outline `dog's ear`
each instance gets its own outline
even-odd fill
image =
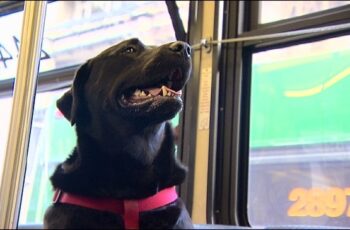
[[[66,119],[68,119],[71,123],[71,125],[74,125],[76,121],[76,117],[79,105],[81,103],[83,92],[84,94],[84,86],[90,74],[89,61],[88,61],[82,65],[78,70],[75,75],[73,83],[70,89],[66,92],[65,92],[63,96],[57,100],[56,104],[58,109],[62,112]]]
[[[71,121],[71,116],[72,100],[72,93],[70,88],[67,92],[65,92],[63,96],[57,100],[56,105],[57,107],[61,112],[67,120]]]

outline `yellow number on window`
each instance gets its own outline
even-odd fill
[[[345,194],[346,196],[350,196],[350,188],[345,188],[347,189],[343,189],[345,190]],[[347,215],[346,213],[347,217],[350,217],[350,206],[349,204],[347,211]]]
[[[326,206],[326,215],[330,217],[337,217],[341,216],[344,212],[346,208],[347,202],[346,196],[344,192],[341,188],[334,187],[327,190],[326,194],[325,192],[324,202]]]
[[[290,192],[289,197],[288,197],[290,201],[296,201],[296,202],[292,204],[288,210],[288,216],[293,216],[300,217],[307,216],[307,212],[305,208],[306,208],[308,198],[307,193],[308,192],[306,189],[300,188],[295,188]]]
[[[325,206],[323,202],[324,192],[322,189],[318,188],[311,188],[307,193],[307,200],[306,211],[309,216],[314,217],[319,217],[325,214]]]

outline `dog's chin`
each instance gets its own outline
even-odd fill
[[[183,103],[181,97],[177,95],[175,96],[161,96],[160,95],[152,97],[134,98],[122,96],[118,101],[119,107],[119,112],[124,116],[131,118],[141,119],[145,121],[149,121],[153,123],[159,123],[171,119],[182,109]]]

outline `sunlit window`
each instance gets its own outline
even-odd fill
[[[134,37],[139,38],[144,44],[151,45],[155,45],[176,40],[170,17],[164,1],[56,1],[48,4],[41,58],[40,71],[45,71],[64,67],[82,63],[88,58],[97,54],[106,48],[122,40]],[[17,59],[20,40],[21,27],[12,25],[20,25],[23,16],[23,12],[19,12],[14,14],[0,18],[0,29],[7,32],[2,34],[0,40],[0,76],[0,80],[14,77],[16,69]],[[188,11],[189,1],[178,1],[179,12],[182,18],[185,29],[187,29]]]
[[[0,183],[2,179],[3,166],[4,160],[5,155],[4,154],[8,137],[9,124],[10,120],[11,111],[12,105],[12,100],[11,96],[6,98],[0,98],[0,106],[1,110],[0,117],[0,128],[1,126],[0,135]]]
[[[326,40],[253,54],[250,132],[248,212],[250,223],[254,226],[308,225],[349,227],[350,209],[350,185],[349,181],[350,171],[348,166],[350,162],[350,108],[348,101],[350,97],[350,35]]]
[[[56,101],[67,89],[54,91],[37,94],[33,117],[33,119],[27,163],[23,196],[21,206],[20,223],[41,223],[46,207],[52,202],[52,187],[48,179],[57,165],[67,157],[73,149],[76,139],[73,128],[56,107]]]
[[[345,5],[350,4],[350,1],[260,1],[259,4],[260,5],[259,12],[259,23],[267,23],[281,20],[295,17],[317,12],[338,7]]]

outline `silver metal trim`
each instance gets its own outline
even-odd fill
[[[0,229],[13,229],[17,228],[22,194],[28,147],[31,128],[32,118],[37,82],[37,78],[39,67],[46,10],[47,1],[25,1],[20,48],[17,70],[17,76],[15,81],[12,111],[8,138],[4,165],[0,190]]]
[[[220,40],[210,40],[209,42],[207,38],[203,38],[200,42],[192,45],[191,47],[195,50],[206,46],[227,43],[234,43],[241,42],[258,40],[262,40],[276,38],[282,38],[301,35],[310,34],[321,34],[326,32],[330,32],[348,29],[350,29],[350,23],[345,23],[343,24],[335,25],[319,27],[315,28],[297,30],[293,31],[283,32],[270,34],[266,34],[253,36],[239,37],[235,38],[231,38]]]

